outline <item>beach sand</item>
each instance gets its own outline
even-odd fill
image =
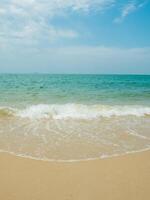
[[[106,159],[73,163],[59,163],[39,161],[18,157],[3,153],[0,153],[0,200],[150,200],[150,151]]]

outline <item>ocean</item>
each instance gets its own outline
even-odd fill
[[[0,151],[14,154],[18,156],[28,157],[41,160],[56,161],[74,161],[103,158],[127,154],[146,150],[150,148],[150,75],[60,75],[38,74],[0,74]]]

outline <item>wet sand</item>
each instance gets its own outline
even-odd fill
[[[114,158],[91,161],[87,161],[75,163],[59,163],[39,161],[18,157],[3,153],[0,153],[0,200],[150,200],[150,151],[148,151]]]

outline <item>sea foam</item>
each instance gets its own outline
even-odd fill
[[[1,115],[6,115],[19,117],[23,118],[36,119],[47,118],[58,119],[95,119],[103,117],[123,116],[127,116],[129,115],[139,117],[146,116],[150,115],[150,107],[131,105],[126,105],[122,106],[118,105],[113,106],[107,105],[93,105],[73,104],[62,104],[64,105],[54,104],[49,105],[45,104],[37,104],[39,105],[35,105],[29,106],[23,109],[19,109],[7,107],[1,107],[0,110]]]

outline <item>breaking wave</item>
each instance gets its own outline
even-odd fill
[[[50,105],[44,104],[39,104],[37,105],[33,105],[23,109],[19,109],[10,107],[0,107],[0,117],[10,117],[14,116],[22,118],[37,119],[47,118],[58,119],[95,119],[103,117],[108,117],[123,116],[127,116],[129,115],[139,117],[145,116],[149,116],[150,114],[150,107],[134,105],[115,106],[105,105],[93,105],[73,104],[66,104],[62,105],[56,104],[48,104]]]

